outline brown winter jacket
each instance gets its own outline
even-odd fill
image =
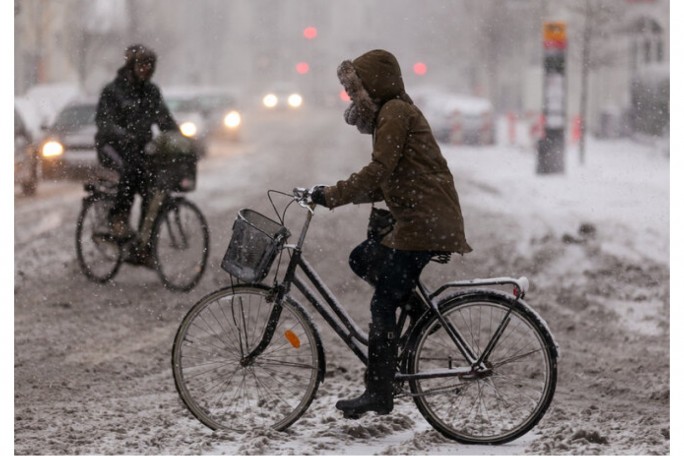
[[[421,251],[445,251],[463,254],[472,250],[466,241],[462,214],[452,175],[424,116],[405,93],[399,65],[393,55],[386,51],[376,50],[362,55],[352,62],[344,61],[338,73],[345,88],[354,87],[354,78],[359,78],[366,93],[350,93],[353,102],[368,96],[380,108],[374,121],[372,161],[347,179],[325,189],[326,206],[332,208],[351,203],[362,203],[384,201],[397,222],[393,231],[383,239],[382,245],[400,250]]]

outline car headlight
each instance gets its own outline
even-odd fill
[[[274,108],[278,103],[278,99],[276,95],[271,93],[265,95],[262,101],[265,107],[270,108]]]
[[[46,158],[51,157],[55,157],[63,155],[64,151],[63,145],[59,142],[54,140],[50,140],[43,144],[41,151],[41,155]]]
[[[301,95],[294,93],[288,96],[288,103],[290,107],[295,108],[299,108],[302,104],[303,100],[301,96]]]
[[[180,126],[180,130],[183,135],[187,137],[194,137],[197,133],[197,127],[195,123],[190,121],[186,121],[188,122],[183,122]]]
[[[241,123],[241,115],[236,111],[231,111],[224,117],[223,121],[224,125],[228,128],[233,129],[238,127]]]

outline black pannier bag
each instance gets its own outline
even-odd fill
[[[372,207],[367,228],[367,237],[370,239],[380,240],[392,231],[396,222],[390,211],[385,209]]]

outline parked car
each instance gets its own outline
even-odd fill
[[[227,90],[204,87],[175,87],[162,90],[164,98],[179,126],[184,135],[203,141],[212,138],[228,139],[235,141],[240,139],[242,127],[242,115],[238,105],[237,97]]]
[[[452,144],[490,145],[495,143],[496,138],[493,108],[490,101],[485,98],[456,94],[447,91],[431,89],[421,92],[415,97],[417,105],[423,112],[430,124],[436,139],[441,142]]]
[[[26,121],[15,106],[14,114],[14,183],[20,185],[24,195],[33,195],[36,191],[38,182],[37,163],[37,158],[34,152],[32,135]]]
[[[57,115],[54,122],[47,129],[39,144],[38,153],[40,160],[43,179],[49,179],[68,177],[78,177],[100,167],[97,157],[94,138],[96,131],[95,117],[97,106],[97,99],[81,99],[67,104]]]

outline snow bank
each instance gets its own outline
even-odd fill
[[[464,206],[470,204],[497,213],[515,215],[527,237],[524,241],[550,233],[560,236],[576,236],[580,227],[594,227],[604,249],[621,256],[637,258],[645,256],[661,263],[668,263],[670,246],[669,159],[652,147],[626,140],[600,141],[588,140],[584,163],[580,163],[578,151],[574,146],[568,149],[565,156],[565,173],[554,175],[536,175],[536,153],[529,149],[502,146],[494,147],[463,147],[443,146],[443,151],[455,175],[459,192],[465,182],[486,190],[478,195],[477,202],[462,196]],[[526,242],[521,242],[519,247],[524,248]],[[464,215],[467,220],[467,206]]]

